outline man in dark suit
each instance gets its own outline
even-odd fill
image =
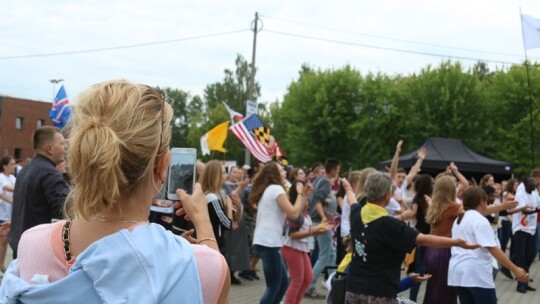
[[[65,139],[60,129],[50,126],[44,126],[36,130],[32,137],[33,148],[36,154],[29,164],[19,172],[14,190],[13,201],[12,220],[11,229],[8,236],[9,243],[13,251],[13,257],[17,258],[17,250],[19,241],[24,231],[38,225],[46,223],[50,223],[52,219],[58,219],[63,218],[63,209],[68,190],[62,175],[55,167],[57,163],[63,160],[65,151],[66,143]]]

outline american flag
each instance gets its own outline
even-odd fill
[[[260,119],[257,114],[253,114],[230,127],[230,129],[235,136],[239,139],[255,158],[262,162],[267,162],[272,160],[272,159],[267,149],[254,135],[253,131],[264,125]]]
[[[69,104],[69,100],[66,93],[64,86],[62,85],[59,90],[53,102],[49,115],[54,125],[60,128],[63,128],[69,119],[71,113],[71,109]]]

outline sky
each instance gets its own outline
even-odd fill
[[[260,102],[282,101],[289,84],[297,79],[302,63],[320,69],[338,69],[348,64],[363,74],[380,72],[389,75],[407,75],[418,73],[429,65],[436,66],[443,60],[459,60],[467,69],[478,60],[486,61],[491,69],[499,69],[523,62],[525,58],[521,32],[520,12],[540,19],[540,2],[536,0],[462,0],[445,1],[427,0],[394,1],[356,0],[240,1],[118,0],[85,0],[73,1],[51,0],[3,1],[0,7],[0,95],[51,102],[59,86],[51,83],[51,79],[62,79],[70,100],[76,102],[77,94],[94,84],[109,79],[125,79],[139,83],[188,91],[193,95],[201,95],[205,86],[223,80],[225,69],[234,69],[237,53],[251,63],[253,44],[252,22],[257,11],[263,26],[257,36],[256,56],[257,80],[261,86]],[[540,61],[540,49],[526,51],[531,61]]]

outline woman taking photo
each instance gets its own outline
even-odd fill
[[[74,186],[68,196],[69,207],[68,211],[69,219],[50,224],[40,225],[26,231],[20,240],[18,259],[12,262],[4,277],[0,292],[0,302],[11,301],[26,303],[71,303],[83,301],[87,303],[226,303],[228,299],[229,278],[225,261],[219,253],[209,217],[205,199],[200,186],[196,184],[192,197],[181,190],[176,191],[182,201],[179,215],[186,213],[194,225],[200,246],[190,244],[183,238],[166,231],[162,226],[147,223],[152,200],[160,191],[166,181],[170,152],[172,108],[166,101],[163,92],[158,89],[125,81],[108,81],[93,86],[78,97],[69,125],[70,139],[67,157]]]
[[[248,199],[251,204],[255,204],[258,210],[253,242],[255,254],[262,260],[265,279],[266,281],[266,289],[260,301],[263,304],[275,304],[280,302],[287,289],[289,283],[282,257],[280,251],[283,245],[282,230],[284,224],[285,216],[292,220],[297,220],[305,208],[306,201],[312,189],[310,183],[304,187],[302,183],[296,183],[295,187],[298,194],[294,206],[289,200],[283,186],[284,182],[282,174],[284,170],[277,162],[268,162],[254,179],[252,189]]]

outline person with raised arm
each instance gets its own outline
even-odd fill
[[[408,173],[402,168],[398,168],[399,164],[399,159],[402,143],[403,145],[403,140],[399,140],[396,146],[396,150],[392,159],[390,168],[389,169],[389,173],[396,187],[396,190],[393,197],[401,206],[406,205],[406,204],[403,198],[406,190],[408,186],[412,181],[415,176],[420,172],[422,163],[425,158],[427,154],[427,149],[423,147],[418,150],[417,155],[417,159],[416,163],[412,166]]]
[[[260,300],[261,304],[271,304],[280,302],[288,288],[289,282],[282,256],[280,252],[283,246],[283,231],[284,221],[286,217],[295,221],[300,218],[307,202],[307,198],[312,191],[312,187],[310,183],[305,186],[301,183],[295,183],[297,195],[294,205],[290,202],[283,185],[284,185],[284,170],[281,165],[276,162],[272,161],[267,163],[258,174],[253,181],[253,186],[248,198],[250,203],[257,206],[257,217],[254,234],[253,243],[254,250],[257,256],[262,260],[264,273],[266,284],[266,288]]]
[[[346,303],[395,303],[399,286],[401,267],[405,254],[411,251],[415,245],[429,246],[442,248],[456,246],[471,249],[479,248],[478,244],[471,244],[462,239],[457,239],[423,234],[408,226],[402,221],[388,216],[385,208],[391,197],[392,179],[387,173],[375,172],[368,176],[365,185],[367,202],[363,207],[354,201],[354,194],[349,185],[348,192],[353,203],[351,207],[351,235],[353,243],[353,255],[347,280]]]

